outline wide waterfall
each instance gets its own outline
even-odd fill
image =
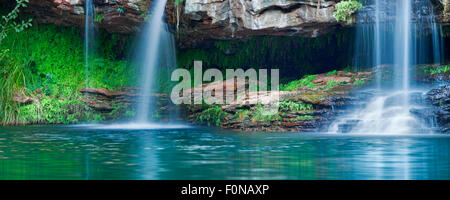
[[[365,106],[354,108],[353,112],[342,117],[330,126],[329,131],[336,133],[379,134],[427,133],[432,131],[421,119],[417,119],[409,110],[420,107],[415,98],[422,93],[411,78],[414,74],[414,67],[419,64],[431,63],[438,64],[442,61],[441,32],[434,21],[433,8],[429,0],[414,1],[408,0],[389,1],[385,0],[365,1],[366,9],[358,14],[354,65],[359,69],[364,68],[374,68],[375,74],[375,83],[372,92],[373,96]],[[390,70],[393,72],[390,76],[385,73]]]
[[[169,32],[169,28],[163,19],[165,8],[166,0],[156,0],[153,5],[141,39],[137,59],[137,63],[141,66],[140,97],[137,104],[136,123],[145,124],[152,120],[156,114],[154,104],[155,106],[155,93],[161,90],[161,85],[160,81],[164,81],[169,80],[171,68],[176,67],[176,58],[175,45],[173,35]]]
[[[95,34],[94,13],[94,9],[93,0],[86,0],[85,5],[85,70],[86,88],[90,87],[89,86],[89,60],[91,56],[92,54],[93,56],[93,43]]]

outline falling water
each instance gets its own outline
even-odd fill
[[[166,0],[157,0],[153,6],[150,14],[150,18],[147,23],[144,31],[143,40],[140,52],[144,55],[140,56],[143,58],[141,64],[142,65],[141,80],[140,84],[141,88],[140,99],[138,100],[136,122],[139,123],[149,123],[151,116],[155,114],[154,106],[152,95],[158,85],[156,85],[158,77],[158,69],[168,69],[169,66],[174,67],[176,58],[174,48],[175,50],[173,37],[168,30],[168,26],[163,21],[164,12],[166,3]]]
[[[403,102],[402,117],[410,118],[409,113],[409,103],[408,99],[409,89],[409,67],[412,63],[410,62],[411,50],[411,43],[414,38],[411,38],[411,21],[411,16],[412,12],[411,7],[411,0],[399,0],[396,5],[397,11],[397,16],[395,24],[394,43],[395,54],[394,59],[394,73],[397,78],[394,80],[402,80],[400,90],[403,91]]]
[[[364,1],[366,9],[358,14],[359,23],[357,29],[355,64],[358,69],[371,67],[377,69],[375,76],[376,88],[372,91],[374,95],[365,106],[356,108],[350,114],[343,116],[336,122],[331,125],[329,131],[336,133],[340,132],[382,134],[393,134],[418,132],[422,133],[431,131],[422,122],[410,113],[410,109],[421,107],[410,97],[422,94],[410,79],[414,70],[410,70],[418,64],[429,63],[440,63],[442,50],[440,32],[434,20],[431,3],[427,0],[418,1],[404,0],[393,1],[387,0],[369,0]],[[388,80],[383,77],[384,65],[393,65],[393,76]]]
[[[377,67],[381,65],[381,30],[380,10],[380,3],[381,2],[377,1],[375,3],[375,42],[374,40],[375,46],[375,57],[374,55],[375,61],[375,66]],[[378,88],[382,87],[381,86],[381,73],[377,73],[376,81],[377,87]]]
[[[94,15],[94,9],[93,0],[86,0],[85,5],[85,70],[86,88],[90,87],[89,86],[89,81],[88,77],[89,73],[89,57],[92,55],[93,43],[92,43],[95,33],[94,34],[95,25],[93,21]]]

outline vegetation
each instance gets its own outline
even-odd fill
[[[118,9],[117,7],[117,11],[122,14],[125,12],[124,8],[123,7],[119,7]]]
[[[286,84],[280,84],[280,91],[295,91],[297,88],[302,87],[306,87],[313,88],[317,86],[318,85],[312,82],[317,78],[317,75],[306,75],[305,77],[299,80],[292,81]]]
[[[22,123],[39,123],[62,124],[75,123],[81,121],[100,121],[104,119],[104,117],[98,113],[96,114],[87,110],[86,105],[82,102],[78,100],[68,100],[56,99],[48,97],[43,97],[40,101],[35,103],[23,106],[20,107],[21,114],[19,120]]]
[[[206,124],[209,126],[213,125],[218,126],[222,123],[221,122],[225,119],[225,117],[231,115],[226,112],[222,110],[220,106],[216,105],[214,106],[209,108],[205,110],[197,116],[197,120],[198,120],[202,123]]]
[[[104,14],[103,13],[100,13],[96,14],[96,16],[94,20],[94,21],[99,23],[103,21],[104,17]]]
[[[329,72],[328,71],[327,76],[337,75],[335,74],[337,74],[337,70],[334,70]]]
[[[357,80],[352,84],[355,86],[360,86],[365,84],[367,82],[364,80]]]
[[[330,62],[335,63],[336,68],[347,66],[351,61],[347,55],[351,52],[352,33],[350,28],[336,34],[322,35],[315,38],[291,37],[261,36],[253,37],[243,40],[230,40],[216,41],[211,45],[206,45],[201,48],[187,49],[178,49],[177,56],[177,63],[179,68],[192,69],[194,60],[199,60],[203,61],[203,67],[216,68],[222,70],[227,69],[244,68],[265,69],[280,68],[280,77],[286,80],[280,80],[283,82],[291,81],[307,74],[313,74],[322,73],[326,71],[331,71],[330,66]]]
[[[16,32],[20,32],[27,28],[32,26],[31,21],[32,23],[32,19],[29,19],[23,20],[19,22],[15,21],[18,19],[19,15],[20,9],[28,6],[25,4],[29,2],[29,0],[16,0],[16,5],[13,10],[10,11],[10,12],[3,16],[1,16],[0,25],[0,43],[1,43],[3,39],[7,37],[8,33],[14,30]]]
[[[336,4],[336,10],[333,14],[333,16],[338,22],[342,22],[341,21],[348,23],[346,24],[351,24],[353,21],[352,14],[356,12],[358,10],[362,8],[362,4],[360,2],[353,0],[345,0]]]
[[[425,73],[428,73],[432,75],[435,74],[450,73],[450,65],[444,65],[442,66],[432,66],[431,68],[427,69],[425,69]]]
[[[19,112],[18,108],[19,104],[13,101],[13,96],[16,94],[23,93],[25,92],[23,88],[25,84],[25,76],[24,71],[22,65],[18,64],[11,59],[8,54],[7,54],[9,50],[2,50],[0,53],[0,90],[0,124],[16,124],[18,121]]]
[[[285,112],[292,111],[299,111],[308,110],[312,110],[313,107],[312,104],[307,104],[303,102],[284,101],[283,101],[280,102],[276,104],[279,106],[279,111]]]
[[[314,116],[308,115],[304,115],[300,116],[297,116],[296,119],[299,120],[310,120],[316,118]]]
[[[321,89],[325,90],[336,87],[337,86],[343,84],[345,84],[345,82],[337,82],[333,80],[329,80],[327,83],[327,85],[323,88]]]
[[[181,4],[184,0],[175,0],[174,3],[175,6],[177,6]]]
[[[77,110],[72,107],[67,107],[66,103],[74,104],[74,102],[78,102],[81,94],[77,90],[86,86],[83,38],[79,29],[59,27],[52,25],[40,25],[22,31],[9,34],[7,38],[3,38],[0,48],[3,49],[0,54],[0,74],[1,78],[0,83],[0,112],[1,116],[0,123],[5,124],[15,124],[28,122],[33,123],[38,121],[44,123],[68,123],[77,121],[65,112],[59,112],[64,109]],[[128,46],[120,36],[101,33],[99,34],[97,55],[91,56],[89,70],[96,73],[89,73],[89,86],[113,90],[125,86],[133,86],[136,79],[135,68],[131,66],[125,61],[117,59],[124,57],[123,53]],[[45,110],[51,113],[46,116],[39,114],[42,109],[39,104],[35,105],[20,106],[12,100],[14,95],[22,95],[33,96],[30,92],[38,89],[42,90],[44,95],[41,99],[48,99],[44,103],[54,103],[53,110]],[[78,120],[99,120],[100,116],[95,116],[91,110],[81,112],[92,112],[77,116]],[[49,119],[54,116],[54,120]]]
[[[0,55],[0,124],[14,124],[18,122],[19,110],[19,104],[13,101],[14,95],[24,95],[25,91],[24,87],[26,83],[25,80],[25,74],[22,63],[15,62],[9,54],[10,50],[7,48],[1,48]],[[2,16],[0,22],[0,46],[12,30],[18,33],[31,26],[32,19],[23,20],[20,22],[16,22],[19,16],[20,8],[26,7],[29,0],[16,0],[16,5],[13,10]]]
[[[34,27],[23,32],[12,35],[1,44],[2,48],[6,47],[10,49],[8,53],[16,62],[27,66],[27,70],[31,70],[33,77],[27,77],[27,88],[34,90],[47,84],[56,84],[57,88],[67,88],[74,91],[86,85],[85,74],[85,69],[83,40],[80,36],[80,30],[73,28],[67,28],[57,27],[53,25],[41,25],[38,27]],[[115,53],[110,50],[104,52],[101,48],[98,56],[94,56],[90,58],[90,70],[97,73],[89,73],[89,85],[92,87],[102,87],[112,89],[123,86],[127,83],[132,83],[135,78],[134,69],[129,67],[125,61],[116,61],[112,58]],[[111,56],[106,58],[101,54],[111,54]],[[105,44],[106,48],[115,49],[110,46]],[[68,94],[51,94],[67,96]]]
[[[255,122],[257,121],[260,122],[269,122],[273,120],[277,119],[281,120],[281,117],[278,112],[275,114],[270,111],[263,106],[264,105],[258,104],[256,105],[255,105],[253,113],[251,120]]]
[[[250,110],[240,109],[242,110],[237,110],[236,114],[235,112],[235,118],[233,119],[238,120],[248,120],[252,119],[250,117],[251,114]]]

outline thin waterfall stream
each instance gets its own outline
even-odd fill
[[[145,26],[139,49],[140,49],[138,58],[141,71],[140,88],[141,86],[140,96],[137,100],[136,116],[135,123],[144,124],[155,121],[154,119],[157,114],[155,108],[156,94],[161,91],[161,86],[158,81],[162,79],[171,77],[163,72],[170,72],[172,68],[176,68],[176,61],[175,44],[172,33],[169,32],[169,27],[163,20],[166,3],[166,0],[156,0],[149,14],[150,17]]]
[[[170,125],[164,124],[160,124],[157,118],[160,114],[160,110],[157,110],[157,98],[161,96],[170,86],[166,85],[170,77],[172,70],[177,67],[175,41],[173,35],[170,31],[169,25],[164,22],[164,13],[166,4],[166,0],[155,0],[148,14],[149,18],[145,23],[144,28],[138,40],[138,44],[132,63],[140,69],[139,75],[140,79],[138,80],[139,90],[135,105],[136,113],[135,118],[123,123],[117,123],[105,125],[97,124],[93,124],[94,128],[105,129],[164,129],[169,128],[174,129],[190,127],[185,125],[176,124],[175,121],[178,118],[177,109],[168,104],[171,108],[165,111]],[[86,57],[86,70],[88,70],[88,57]],[[90,46],[86,42],[86,47]]]
[[[86,88],[89,88],[89,67],[90,63],[89,61],[90,57],[93,53],[93,41],[95,34],[94,13],[94,7],[93,0],[86,0],[85,5],[85,74]]]

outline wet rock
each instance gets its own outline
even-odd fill
[[[341,83],[343,82],[347,83],[351,82],[352,78],[348,76],[342,76],[332,75],[328,76],[325,74],[320,74],[320,75],[316,77],[316,79],[312,82],[316,84],[324,83],[328,83],[329,81],[333,81],[337,83]],[[351,72],[349,75],[353,75]],[[340,74],[343,75],[345,74]]]
[[[90,107],[97,111],[104,112],[111,112],[114,108],[113,106],[108,103],[99,101],[92,100],[92,99],[81,98],[80,100],[85,103]]]
[[[427,100],[435,107],[433,108],[435,108],[433,112],[437,120],[437,121],[441,128],[441,131],[445,133],[450,133],[450,85],[446,85],[430,90],[426,95]]]
[[[126,95],[129,93],[123,92],[113,92],[107,89],[103,88],[82,88],[78,90],[82,93],[86,93],[100,95],[110,98],[114,98],[120,96]]]
[[[355,126],[361,121],[359,120],[347,120],[346,122],[338,125],[338,131],[341,133],[350,133]]]
[[[95,17],[96,15],[95,23],[97,23],[100,28],[103,28],[110,32],[121,33],[133,33],[140,30],[142,22],[144,22],[145,16],[152,1],[142,0],[93,0],[96,10]],[[28,7],[23,11],[33,14],[35,19],[41,23],[50,23],[63,26],[73,26],[84,27],[85,19],[85,0],[33,0],[28,3]]]
[[[279,1],[281,0],[271,1],[255,0],[251,1],[247,0],[243,1],[233,0],[186,0],[183,11],[186,19],[186,29],[183,29],[184,34],[200,33],[198,38],[229,39],[238,37],[245,37],[253,35],[298,35],[310,37],[315,37],[320,34],[332,32],[336,30],[338,24],[332,15],[335,9],[336,1],[322,0],[300,1]],[[191,40],[190,42],[196,42]]]
[[[342,26],[336,21],[332,15],[335,10],[335,4],[341,0],[277,0],[271,1],[259,0],[186,0],[181,2],[178,6],[174,5],[175,0],[168,0],[166,6],[166,21],[178,29],[180,47],[194,47],[209,39],[228,39],[245,38],[258,35],[291,36],[315,37],[319,35],[338,31]],[[93,0],[96,9],[95,20],[99,27],[111,32],[128,34],[141,31],[142,25],[147,17],[152,1],[148,0]],[[32,0],[24,11],[33,14],[35,19],[41,23],[50,23],[63,26],[73,26],[84,27],[85,16],[85,0]],[[432,0],[434,4],[438,22],[445,23],[450,22],[450,6],[448,0]],[[367,17],[360,17],[360,21],[369,21],[373,18],[370,14],[374,9],[367,5],[360,12],[368,12]],[[227,49],[224,54],[233,54],[234,49]],[[11,5],[16,2],[11,0]],[[391,16],[387,12],[385,16]]]
[[[85,95],[80,100],[87,104],[91,108],[96,111],[100,112],[105,115],[108,120],[116,120],[120,118],[128,118],[133,117],[126,111],[132,111],[131,114],[136,108],[132,105],[136,105],[141,99],[141,88],[122,87],[124,88],[117,88],[117,91],[111,91],[107,89],[103,88],[83,88],[77,89]],[[170,114],[178,108],[172,104],[169,98],[169,95],[165,93],[154,93],[150,95],[150,103],[155,106],[154,117],[161,121],[165,121],[169,120]],[[116,112],[110,112],[114,110]]]

